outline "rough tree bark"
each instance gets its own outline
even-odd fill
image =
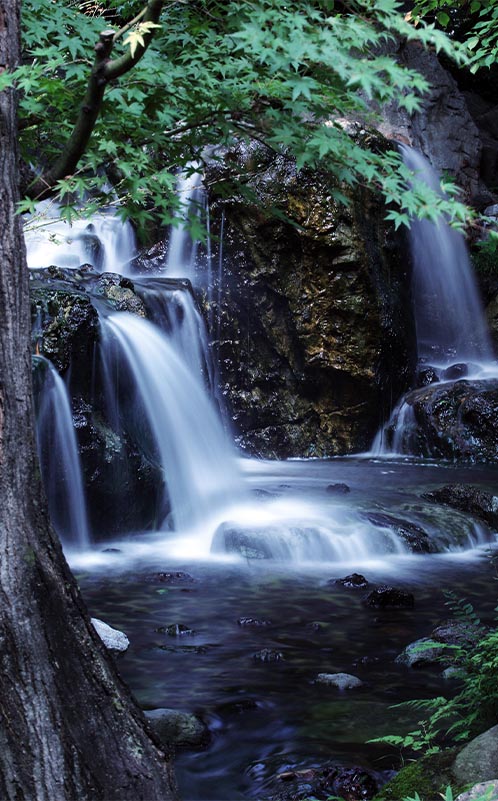
[[[20,219],[14,213],[18,196],[17,183],[16,115],[14,91],[8,90],[0,94],[0,336],[0,797],[9,801],[77,801],[156,799],[166,801],[175,797],[174,782],[168,760],[158,744],[93,629],[75,583],[48,520],[46,506],[40,487],[35,451],[31,382],[28,281]],[[0,70],[15,66],[19,56],[19,0],[0,0]]]

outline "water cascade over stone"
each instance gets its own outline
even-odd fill
[[[242,491],[232,451],[215,410],[198,376],[194,375],[176,351],[173,343],[154,325],[133,315],[123,313],[112,315],[102,321],[104,332],[103,347],[112,350],[116,345],[130,375],[150,426],[164,472],[171,509],[171,519],[176,530],[186,530],[208,519],[215,508],[234,501]]]
[[[419,384],[456,381],[460,378],[477,378],[496,377],[497,371],[483,308],[463,235],[452,227],[441,217],[437,222],[415,219],[411,221],[409,239],[412,262],[412,298],[416,328]],[[377,434],[372,447],[373,455],[408,454],[423,455],[425,445],[420,445],[418,425],[414,409],[418,397],[415,389],[403,397],[394,409],[388,422]],[[405,145],[400,145],[403,160],[417,179],[436,192],[441,192],[439,177],[422,154]]]
[[[186,165],[184,170],[179,174],[177,182],[177,190],[180,200],[180,206],[176,216],[177,222],[172,226],[169,241],[166,262],[166,275],[176,277],[187,277],[193,281],[194,275],[198,243],[189,235],[188,224],[189,218],[198,217],[204,204],[204,191],[202,185],[202,176],[196,169],[196,164]]]
[[[463,235],[454,229],[442,218],[435,222],[416,218],[411,221],[409,236],[413,267],[412,290],[419,360],[440,367],[446,367],[457,362],[489,363],[492,359],[492,351],[483,309]],[[410,147],[401,144],[401,151],[405,165],[413,172],[417,180],[425,184],[433,191],[440,192],[440,178],[422,154]]]
[[[62,541],[72,547],[83,548],[88,547],[90,540],[85,498],[80,462],[69,397],[65,383],[48,360],[39,356],[34,358],[34,383],[37,417],[37,440],[43,483],[48,501],[51,520]]]
[[[37,205],[37,211],[35,216],[25,221],[25,237],[28,266],[32,268],[42,268],[55,265],[61,268],[77,268],[84,264],[89,264],[101,272],[111,271],[116,273],[127,274],[130,260],[134,257],[136,248],[134,231],[130,222],[123,222],[114,210],[94,215],[91,219],[75,219],[70,225],[59,217],[59,207],[51,201],[43,201]]]

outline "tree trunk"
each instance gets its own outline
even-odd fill
[[[174,781],[167,758],[147,726],[142,713],[119,678],[112,661],[94,631],[58,541],[49,524],[35,454],[31,375],[28,278],[20,219],[16,215],[18,165],[15,97],[12,89],[0,93],[0,329],[0,798],[18,801],[120,801],[141,799],[166,801],[175,797]],[[19,56],[19,0],[0,0],[0,69],[15,67]]]

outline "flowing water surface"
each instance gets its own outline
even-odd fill
[[[452,683],[441,678],[441,668],[413,670],[393,662],[404,647],[450,617],[444,593],[447,589],[471,600],[485,622],[491,622],[496,604],[495,535],[482,527],[480,537],[488,542],[470,550],[459,536],[470,520],[448,508],[433,506],[433,525],[454,530],[455,540],[447,553],[415,555],[394,550],[382,553],[367,550],[342,560],[251,559],[218,553],[178,557],[178,537],[172,532],[135,537],[72,556],[72,562],[92,614],[125,631],[132,643],[128,652],[119,658],[119,670],[144,708],[166,707],[197,712],[211,729],[211,745],[199,752],[181,752],[175,760],[181,795],[185,801],[215,801],[271,797],[280,787],[275,775],[289,767],[306,767],[332,762],[348,766],[361,765],[381,772],[400,766],[399,756],[386,746],[365,743],[370,738],[407,731],[418,721],[419,713],[390,708],[401,700],[433,696],[453,691]],[[322,520],[328,515],[330,531],[343,525],[343,515],[378,512],[429,517],[421,494],[431,487],[457,480],[494,490],[498,469],[389,461],[338,459],[327,461],[243,462],[242,466],[253,509],[263,515],[265,506],[288,504],[287,528],[293,530],[292,509],[305,499]],[[411,590],[415,596],[415,609],[374,610],[361,603],[367,590],[347,589],[329,582],[357,570],[373,585],[385,582]],[[366,682],[362,688],[343,692],[313,683],[319,672],[349,672]],[[265,647],[283,655],[279,662],[260,663],[253,655]],[[164,627],[180,623],[195,633],[169,637]],[[346,483],[351,492],[339,497],[326,488],[336,482]],[[259,626],[240,626],[239,618],[253,618],[267,623]]]

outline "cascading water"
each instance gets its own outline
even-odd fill
[[[409,235],[413,266],[412,290],[419,360],[443,367],[458,362],[481,362],[488,363],[492,361],[492,350],[483,309],[463,235],[454,229],[441,217],[437,222],[414,218],[411,222]],[[404,163],[414,174],[415,178],[436,192],[441,192],[439,177],[421,153],[405,145],[400,145]]]
[[[37,416],[37,441],[43,482],[48,502],[52,522],[62,541],[67,545],[81,549],[88,547],[90,540],[86,506],[78,448],[73,422],[69,396],[64,382],[50,362],[37,355],[34,359],[34,382]]]
[[[191,286],[188,280],[183,281],[183,286],[179,286],[179,281],[170,286],[166,280],[149,278],[134,281],[135,290],[144,301],[149,315],[149,319],[166,333],[172,346],[195,376],[206,384],[211,392],[215,393],[213,369],[206,326],[193,297]]]
[[[433,380],[441,382],[453,380],[457,377],[479,378],[496,377],[497,370],[483,308],[463,235],[454,229],[441,217],[437,222],[414,218],[410,224],[409,240],[412,259],[412,298],[415,320],[419,369],[428,370],[433,374]],[[412,405],[413,395],[407,400],[405,395],[394,409],[388,422],[377,433],[370,452],[374,455],[417,454],[417,423]],[[421,153],[405,145],[400,145],[404,163],[413,173],[416,180],[422,182],[435,192],[441,192],[439,177]]]
[[[189,235],[188,224],[189,219],[200,215],[204,199],[201,174],[198,170],[198,165],[188,163],[185,168],[179,175],[177,183],[177,190],[180,200],[180,206],[176,216],[177,222],[172,226],[169,239],[168,249],[165,267],[167,276],[190,278],[193,282],[194,276],[198,242]]]
[[[241,493],[241,486],[233,454],[217,415],[198,377],[194,376],[176,352],[172,343],[151,323],[129,314],[116,314],[103,319],[103,348],[112,350],[117,345],[137,389],[156,444],[167,485],[173,523],[176,530],[187,530],[209,519],[217,507],[235,502]]]
[[[25,222],[25,237],[28,266],[32,268],[42,268],[56,265],[61,268],[77,268],[84,264],[89,264],[101,272],[111,271],[125,275],[135,254],[135,237],[132,225],[128,221],[124,222],[114,211],[94,215],[91,220],[85,219],[76,219],[70,224],[60,219],[58,206],[49,200],[38,203],[36,215]]]

